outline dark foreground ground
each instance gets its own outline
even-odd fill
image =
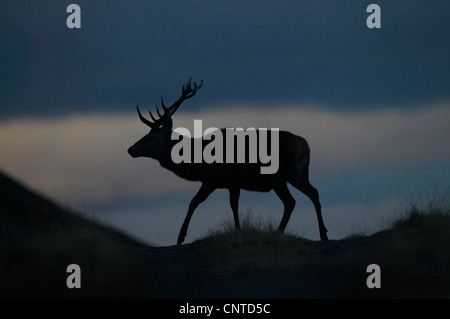
[[[193,243],[180,246],[160,247],[148,247],[114,230],[81,217],[77,214],[66,210],[25,188],[4,175],[0,173],[0,298],[237,298],[450,298],[450,219],[448,195],[420,208],[412,206],[407,213],[386,230],[370,236],[354,236],[346,239],[318,242],[287,235],[280,235],[275,232],[247,227],[241,231],[219,231]],[[81,269],[81,289],[69,289],[66,285],[67,274],[66,269],[69,264],[78,264]],[[366,284],[368,264],[378,264],[381,269],[381,288],[369,289]]]

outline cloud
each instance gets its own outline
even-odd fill
[[[149,131],[139,120],[135,112],[128,114],[115,114],[79,115],[48,119],[26,118],[0,122],[0,167],[35,188],[64,203],[72,203],[82,200],[103,203],[147,197],[154,198],[170,194],[194,193],[199,184],[184,181],[162,167],[154,160],[144,158],[132,159],[127,153],[127,148]],[[326,181],[343,174],[350,176],[355,169],[380,174],[385,168],[392,169],[407,165],[426,165],[431,162],[448,162],[450,155],[450,127],[447,122],[450,117],[450,102],[416,108],[412,111],[384,109],[380,111],[345,113],[318,111],[313,107],[293,104],[281,105],[269,105],[262,109],[254,105],[233,105],[230,111],[213,110],[199,113],[183,113],[181,109],[174,117],[174,127],[185,127],[193,131],[193,119],[203,119],[203,129],[210,127],[276,127],[305,137],[309,142],[312,150],[311,159],[312,174],[316,180]]]
[[[312,158],[316,163],[326,169],[337,170],[373,165],[379,167],[385,165],[397,165],[405,161],[417,161],[421,162],[438,159],[448,159],[450,155],[450,149],[446,146],[449,141],[450,128],[448,124],[448,119],[450,115],[450,106],[447,102],[411,110],[400,110],[386,109],[379,111],[371,111],[346,113],[318,110],[312,106],[286,105],[273,105],[263,109],[255,105],[249,105],[235,106],[231,112],[217,111],[206,113],[192,114],[189,119],[182,118],[176,119],[175,125],[186,126],[192,130],[192,118],[203,118],[203,127],[215,126],[222,127],[274,127],[289,131],[302,136],[308,140],[312,150]]]
[[[77,199],[87,199],[98,202],[143,195],[157,196],[168,191],[176,191],[184,183],[166,174],[155,161],[133,160],[127,153],[128,147],[147,132],[135,114],[110,116],[106,115],[73,116],[54,119],[29,119],[17,120],[2,124],[0,130],[2,138],[0,145],[2,152],[1,167],[41,191],[65,202]],[[160,183],[164,179],[168,183]]]

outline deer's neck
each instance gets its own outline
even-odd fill
[[[172,159],[171,153],[173,146],[179,141],[175,140],[171,140],[163,150],[159,159],[158,159],[161,166],[171,171],[180,177],[189,180],[193,181],[197,181],[201,179],[200,174],[202,173],[198,169],[198,167],[191,163],[175,163]]]

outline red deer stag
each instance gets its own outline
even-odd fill
[[[318,191],[310,183],[308,178],[310,155],[310,149],[306,140],[289,132],[279,131],[279,168],[274,174],[260,174],[261,162],[253,163],[206,163],[203,159],[201,163],[189,162],[176,163],[172,160],[171,151],[178,140],[172,139],[172,117],[182,103],[184,101],[194,96],[203,85],[203,81],[198,85],[194,82],[192,87],[190,79],[185,86],[183,85],[180,98],[171,107],[166,107],[161,96],[161,105],[163,109],[162,115],[157,107],[158,120],[150,113],[151,121],[143,117],[137,105],[137,110],[140,120],[150,127],[150,132],[128,149],[128,153],[134,158],[139,157],[148,157],[158,160],[161,166],[173,172],[180,177],[192,181],[200,181],[202,184],[198,192],[190,202],[187,214],[179,233],[177,244],[181,244],[185,238],[190,220],[196,208],[217,188],[228,189],[236,229],[240,229],[238,210],[238,202],[241,189],[252,191],[268,192],[274,190],[283,203],[284,211],[278,230],[283,233],[296,203],[288,188],[287,182],[302,192],[311,200],[314,205],[317,216],[321,240],[327,240],[327,230],[323,221]],[[212,141],[203,140],[203,147]],[[260,135],[260,130],[255,130],[258,135]],[[249,146],[245,145],[248,152]],[[194,139],[190,140],[194,145]],[[225,139],[222,145],[226,145]],[[227,151],[225,147],[223,153]]]

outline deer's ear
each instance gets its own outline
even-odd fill
[[[172,119],[170,118],[166,120],[162,126],[162,130],[163,134],[168,134],[170,135],[172,131],[173,123]]]

